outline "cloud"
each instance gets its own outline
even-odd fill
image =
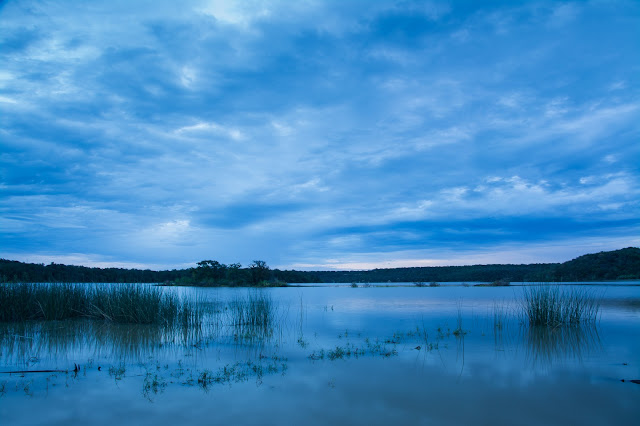
[[[208,123],[200,122],[192,125],[179,128],[175,132],[180,135],[194,135],[198,136],[221,135],[228,137],[236,141],[243,140],[244,136],[240,130],[233,128],[225,128],[225,127],[213,122]]]
[[[633,229],[638,196],[638,91],[630,84],[639,65],[632,18],[640,15],[636,2],[598,3],[509,2],[502,3],[263,1],[233,2],[195,0],[183,2],[96,2],[71,8],[64,2],[7,2],[0,10],[0,48],[4,54],[0,82],[0,256],[84,256],[87,262],[183,265],[206,258],[244,262],[263,257],[271,264],[343,264],[362,265],[430,262],[432,257],[405,257],[423,245],[450,252],[449,260],[474,258],[467,248],[488,256],[491,243],[500,254],[504,245],[560,240],[572,248],[589,237],[618,242],[620,231]]]
[[[478,217],[492,217],[551,216],[570,217],[582,220],[600,210],[602,204],[608,202],[606,210],[627,217],[634,217],[634,211],[638,206],[637,198],[640,193],[640,188],[636,179],[622,173],[580,178],[576,183],[559,185],[545,180],[530,182],[518,176],[504,177],[490,176],[473,188],[461,187],[446,188],[441,190],[430,199],[403,206],[391,212],[390,217],[415,220],[456,216],[461,218]],[[607,218],[606,212],[600,211],[601,218]]]

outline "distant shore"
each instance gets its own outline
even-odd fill
[[[507,282],[555,282],[560,283],[635,280],[640,279],[640,249],[634,246],[618,250],[585,255],[563,263],[528,264],[522,265],[504,264],[456,266],[391,268],[356,271],[306,271],[271,269],[262,261],[256,261],[243,268],[239,263],[226,265],[213,260],[198,261],[198,267],[160,271],[116,268],[95,268],[51,263],[47,265],[0,259],[0,282],[87,282],[166,283],[171,285],[280,287],[288,283],[306,284],[335,283],[399,283],[466,282],[494,283]]]

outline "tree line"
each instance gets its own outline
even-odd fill
[[[198,262],[196,267],[160,271],[118,268],[103,268],[68,265],[52,263],[46,265],[42,263],[36,264],[4,259],[0,259],[0,283],[37,282],[80,283],[168,283],[180,285],[217,286],[274,286],[293,282],[297,283],[318,282],[317,278],[303,272],[286,270],[272,269],[265,262],[257,259],[244,268],[239,262],[227,265],[214,260],[205,260]]]
[[[226,265],[214,260],[205,260],[198,262],[196,267],[161,271],[115,268],[95,268],[52,263],[47,265],[0,259],[0,282],[72,282],[169,283],[181,285],[224,286],[270,286],[288,283],[341,283],[364,282],[460,282],[471,281],[490,282],[501,280],[520,282],[563,282],[631,279],[640,279],[640,248],[630,247],[619,250],[585,255],[564,263],[554,263],[519,265],[506,264],[376,269],[361,271],[301,271],[272,269],[263,261],[257,260],[244,267],[238,263]]]
[[[323,282],[347,283],[352,282],[463,282],[468,281],[491,282],[497,281],[528,282],[565,282],[611,280],[640,279],[640,249],[633,247],[618,250],[584,255],[572,260],[562,263],[520,264],[522,265],[504,264],[457,266],[394,268],[359,271],[316,271],[310,273]]]

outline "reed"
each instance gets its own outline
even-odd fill
[[[498,303],[494,301],[493,308],[493,321],[494,331],[498,330],[502,330],[507,320],[507,316],[506,309],[503,303]]]
[[[140,285],[120,285],[106,286],[63,284],[6,284],[0,286],[0,321],[6,322],[34,320],[61,320],[73,318],[89,318],[106,320],[119,323],[156,324],[177,325],[181,323],[196,324],[201,320],[203,313],[194,302],[189,301],[155,287]]]
[[[246,297],[237,296],[229,302],[229,309],[230,321],[232,325],[241,327],[258,328],[267,328],[273,325],[275,317],[275,305],[269,294],[261,291],[249,292]]]
[[[528,320],[530,325],[535,325],[556,327],[564,325],[575,325],[587,323],[595,323],[598,317],[600,305],[600,299],[586,289],[565,288],[555,285],[538,285],[525,288],[521,304],[525,316]]]

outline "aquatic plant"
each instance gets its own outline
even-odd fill
[[[453,332],[454,336],[458,337],[462,337],[468,333],[468,331],[464,330],[463,327],[462,305],[462,304],[461,300],[457,302],[457,324],[456,328]]]
[[[330,360],[342,359],[346,356],[351,356],[351,352],[349,348],[345,350],[344,348],[340,346],[336,346],[336,348],[328,351],[327,355]]]
[[[203,313],[196,302],[181,299],[176,295],[151,286],[130,284],[116,285],[41,284],[6,284],[0,286],[0,321],[6,322],[32,320],[60,320],[74,318],[87,318],[100,319],[122,323],[184,325],[195,325],[201,320]]]
[[[275,315],[275,304],[268,293],[259,291],[249,292],[246,297],[238,296],[231,300],[228,305],[231,324],[235,326],[245,326],[263,328],[269,327],[273,324]]]
[[[588,323],[593,323],[597,320],[600,306],[600,299],[586,289],[562,288],[557,285],[536,285],[524,289],[521,304],[524,314],[530,325],[550,326],[555,327],[565,325],[574,325]]]
[[[254,376],[257,382],[261,384],[264,374],[271,374],[280,373],[284,375],[288,367],[286,363],[288,359],[275,356],[270,357],[262,356],[260,362],[254,362],[250,360],[228,364],[222,367],[215,372],[208,370],[204,370],[199,373],[197,381],[198,386],[206,390],[211,384],[228,384],[245,381]],[[262,362],[262,360],[267,360],[267,362]]]
[[[110,366],[108,370],[109,375],[113,377],[116,381],[120,380],[125,376],[126,370],[126,366],[124,362],[120,362],[117,366]]]
[[[168,385],[165,379],[157,374],[153,374],[148,371],[145,376],[143,384],[143,396],[144,396],[151,401],[151,394],[155,395],[164,391],[164,388]]]
[[[506,322],[507,316],[504,304],[499,304],[494,301],[493,308],[493,321],[494,331],[498,330],[502,330]]]
[[[365,346],[357,346],[348,342],[343,346],[337,346],[334,348],[326,350],[322,349],[313,352],[307,357],[310,359],[315,361],[324,359],[325,357],[332,361],[340,359],[347,359],[352,357],[357,358],[361,356],[370,355],[376,356],[389,357],[398,355],[397,351],[394,343],[391,349],[387,348],[386,343],[391,342],[391,339],[386,339],[384,342],[377,339],[373,343],[369,338],[364,339]]]
[[[226,310],[227,315],[225,324],[233,328],[233,337],[236,342],[253,343],[259,341],[263,342],[271,338],[276,330],[282,328],[282,323],[275,317],[278,310],[277,305],[272,299],[269,293],[261,290],[247,292],[246,296],[237,296],[228,302]]]

